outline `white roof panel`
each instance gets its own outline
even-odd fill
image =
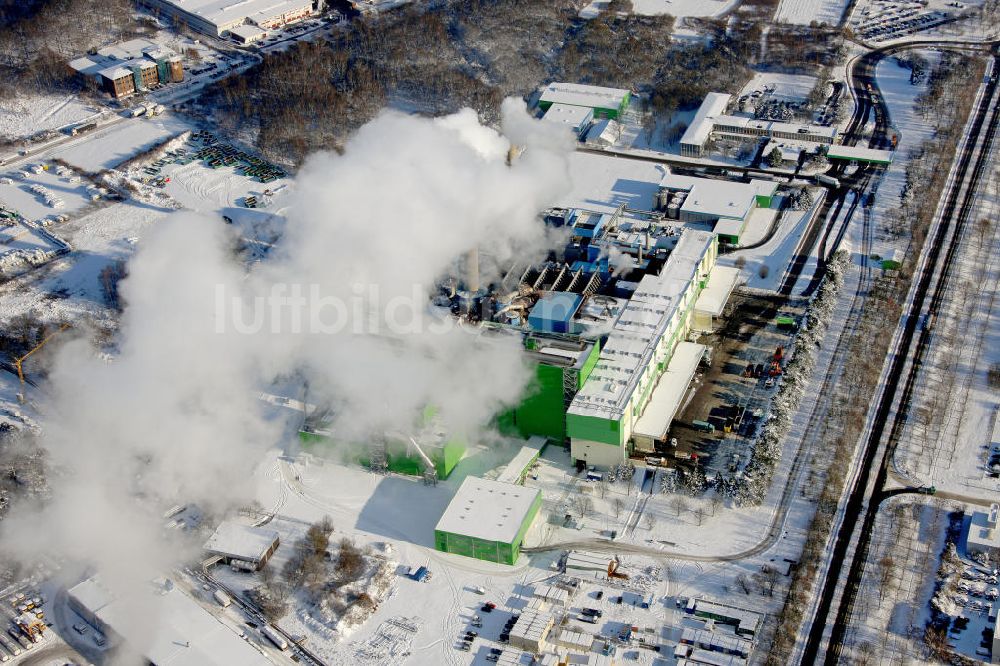
[[[648,403],[633,429],[633,433],[657,439],[664,438],[681,404],[706,348],[704,345],[690,342],[681,342],[677,346],[665,372],[661,375]]]
[[[436,530],[502,543],[512,543],[529,511],[541,492],[537,489],[470,476],[464,480],[436,526]]]
[[[561,82],[554,82],[545,87],[539,101],[593,108],[605,108],[614,109],[618,108],[629,93],[628,90]]]
[[[697,276],[697,267],[712,245],[715,234],[686,228],[659,275],[647,275],[642,278],[635,293],[618,318],[591,376],[574,398],[568,411],[573,414],[615,419],[620,418],[639,381],[642,370],[650,364],[657,344],[666,331],[685,293]]]
[[[712,272],[706,285],[695,304],[695,310],[716,317],[720,316],[740,276],[740,270],[734,267],[717,266]]]
[[[204,550],[229,557],[255,562],[259,561],[263,555],[279,538],[279,534],[272,530],[244,525],[230,521],[223,521],[203,546]]]
[[[731,98],[729,94],[712,92],[707,94],[692,121],[681,138],[681,144],[703,145],[708,138],[713,128],[713,119],[724,112]]]

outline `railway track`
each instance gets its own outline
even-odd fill
[[[892,461],[893,443],[905,422],[915,382],[931,332],[927,327],[916,328],[920,314],[936,312],[946,292],[949,275],[994,138],[1000,118],[1000,106],[996,102],[997,85],[995,75],[985,85],[985,91],[975,109],[970,130],[958,156],[954,178],[950,182],[941,210],[940,220],[913,291],[895,350],[891,358],[883,390],[870,420],[871,427],[864,437],[859,463],[860,472],[848,496],[844,516],[863,516],[857,539],[853,538],[857,522],[845,520],[835,537],[833,553],[830,560],[830,575],[823,582],[816,614],[809,632],[801,663],[837,664],[840,660],[847,626],[860,585],[876,517]],[[835,613],[829,640],[824,640],[830,614]],[[838,605],[835,600],[845,570],[843,594]],[[886,447],[879,446],[888,430],[888,438]],[[854,549],[849,561],[847,556],[852,544]],[[894,409],[900,394],[899,409]]]

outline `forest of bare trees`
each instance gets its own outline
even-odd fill
[[[14,95],[23,90],[43,91],[76,86],[66,61],[112,41],[126,39],[134,34],[138,26],[133,15],[133,3],[128,0],[38,0],[34,2],[15,2],[0,3],[0,95]]]
[[[585,22],[578,18],[581,0],[455,0],[430,13],[413,7],[355,23],[329,43],[300,44],[285,52],[266,55],[263,63],[243,75],[223,81],[201,101],[217,115],[216,120],[229,130],[256,129],[258,147],[271,158],[299,160],[315,149],[336,149],[346,137],[387,104],[431,115],[447,113],[469,105],[487,122],[496,122],[500,103],[506,96],[529,96],[546,81],[563,80],[627,88],[654,96],[661,111],[695,105],[708,90],[732,90],[743,84],[750,75],[742,49],[720,33],[713,45],[671,42],[674,19],[669,16],[642,16],[626,13],[627,3],[617,0],[596,18]]]

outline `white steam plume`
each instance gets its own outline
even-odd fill
[[[456,329],[432,331],[427,302],[435,283],[471,248],[482,247],[501,262],[548,240],[537,214],[568,190],[568,138],[550,135],[515,102],[504,105],[505,133],[527,150],[508,168],[508,139],[478,123],[471,110],[433,121],[387,111],[359,131],[340,155],[316,154],[302,167],[283,238],[271,257],[248,270],[233,256],[230,229],[220,221],[185,212],[173,216],[145,239],[122,286],[127,307],[121,322],[119,352],[111,362],[96,358],[83,340],[68,344],[59,352],[53,372],[44,441],[57,471],[52,501],[38,514],[18,513],[0,525],[4,543],[62,554],[101,570],[108,584],[132,585],[189,553],[166,550],[159,533],[164,502],[188,501],[219,509],[250,497],[245,483],[263,450],[280,442],[287,425],[266,419],[256,396],[275,376],[300,371],[315,392],[341,405],[343,432],[355,437],[386,429],[407,430],[422,407],[436,405],[447,427],[472,434],[503,406],[516,401],[529,379],[517,339],[490,342]],[[256,334],[243,334],[218,304],[240,294],[247,305],[281,288],[292,294],[296,285],[349,305],[376,290],[380,302],[336,332],[310,330],[315,313],[310,309],[296,331],[293,316],[285,310]],[[242,323],[254,323],[254,312],[247,306]],[[155,496],[160,502],[137,500],[137,492]],[[328,310],[317,318],[325,326],[333,318]],[[393,319],[416,324],[391,328]]]

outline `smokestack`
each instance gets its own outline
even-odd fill
[[[466,254],[466,287],[470,294],[476,294],[480,289],[480,281],[479,258],[478,247],[475,247]]]

